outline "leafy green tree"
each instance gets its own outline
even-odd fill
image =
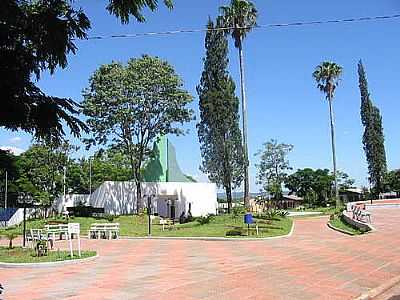
[[[33,195],[35,201],[39,202],[43,205],[51,205],[56,198],[62,194],[63,188],[63,180],[64,168],[66,168],[68,164],[68,157],[72,150],[77,149],[66,142],[58,143],[47,141],[38,141],[17,158],[17,166],[19,175],[16,181],[19,191],[27,192]]]
[[[275,200],[279,200],[282,195],[282,185],[284,182],[287,175],[287,171],[291,170],[287,156],[292,149],[293,149],[293,145],[281,143],[278,143],[277,140],[272,139],[272,140],[264,144],[264,148],[258,151],[256,155],[260,157],[260,163],[256,165],[257,169],[257,183],[262,185],[263,189],[267,192],[273,195]]]
[[[79,136],[82,129],[86,130],[85,124],[78,119],[79,107],[74,100],[45,95],[35,83],[34,79],[39,79],[42,72],[49,71],[52,75],[57,67],[65,68],[67,64],[67,56],[76,52],[77,48],[74,42],[75,39],[85,39],[90,28],[90,22],[82,9],[74,9],[72,0],[33,1],[5,0],[0,2],[0,78],[0,89],[2,93],[0,116],[0,127],[12,130],[24,130],[40,138],[51,136],[60,140],[64,133],[63,124],[67,125],[74,136]],[[141,12],[146,7],[153,11],[157,9],[158,0],[133,0],[127,1],[109,0],[107,10],[116,16],[124,23],[128,23],[131,15],[139,22],[144,22],[145,19]],[[165,5],[171,9],[173,5],[173,0],[164,0]]]
[[[385,177],[385,185],[387,190],[389,191],[396,192],[398,197],[399,195],[400,197],[400,169],[396,169],[388,172],[387,173]]]
[[[129,23],[130,16],[132,16],[139,22],[145,22],[146,20],[142,13],[142,10],[147,7],[152,11],[156,10],[158,6],[158,0],[132,0],[128,1],[114,0],[109,0],[109,5],[108,3],[107,9],[110,13],[115,15],[121,19],[122,23]],[[174,8],[173,7],[173,0],[163,0],[164,4],[170,9]]]
[[[368,88],[368,84],[364,67],[360,59],[358,64],[359,84],[361,99],[361,120],[364,127],[363,141],[364,149],[368,166],[369,179],[373,187],[373,193],[375,197],[379,197],[379,193],[384,192],[384,179],[387,169],[382,120],[379,109],[373,105]]]
[[[328,169],[318,169],[314,170],[310,168],[303,169],[300,169],[285,178],[285,187],[292,193],[304,198],[305,202],[311,205],[326,205],[328,202],[331,196],[335,181],[333,174],[332,175]],[[350,188],[354,185],[354,179],[351,179],[348,174],[337,170],[337,176],[339,189],[342,190]]]
[[[15,192],[15,185],[14,183],[17,176],[16,156],[14,156],[10,151],[0,150],[0,198],[1,202],[0,207],[4,207],[2,206],[5,205],[5,199],[4,194],[6,190],[5,185],[5,181],[6,173],[7,171],[7,182],[8,180],[7,188],[7,192]]]
[[[104,181],[129,181],[131,178],[131,171],[129,159],[123,152],[123,150],[112,148],[97,151],[92,157],[70,160],[68,166],[66,179],[66,183],[68,188],[68,193],[86,194],[90,194],[90,172],[92,173],[91,180],[91,187],[92,192],[98,188]],[[91,172],[90,169],[90,164],[91,166]]]
[[[304,197],[313,190],[313,188],[315,180],[315,173],[313,169],[309,168],[304,168],[306,169],[300,169],[285,178],[285,187],[292,193],[297,193],[295,194],[301,197]]]
[[[231,35],[235,42],[235,46],[238,50],[239,54],[240,70],[241,86],[242,108],[243,134],[244,166],[244,197],[245,207],[249,208],[249,171],[248,173],[249,164],[247,138],[247,103],[245,89],[245,77],[243,51],[243,41],[248,33],[256,26],[258,12],[255,6],[251,1],[245,0],[231,0],[230,6],[221,6],[220,9],[221,15],[218,19],[219,26],[227,29],[224,32]]]
[[[310,168],[306,168],[304,169],[299,169],[294,173],[288,176],[285,180],[285,186],[289,189],[290,193],[295,193],[299,196],[304,198],[306,202],[312,205],[326,205],[332,190],[332,186],[334,185],[334,176],[330,174],[329,169],[320,169],[314,170]]]
[[[227,57],[228,51],[228,42],[222,31],[216,31],[213,22],[209,19],[208,26],[208,31],[205,39],[206,55],[204,62],[204,70],[201,77],[200,84],[197,89],[200,100],[199,104],[200,112],[200,121],[197,125],[199,139],[202,158],[202,164],[200,168],[203,172],[207,174],[209,179],[225,189],[228,206],[228,213],[231,213],[232,199],[232,189],[240,185],[243,179],[243,152],[241,134],[239,126],[239,101],[235,94],[235,85],[227,70],[229,61]]]
[[[132,175],[136,185],[137,200],[136,209],[140,211],[142,171],[143,162],[152,154],[151,146],[159,136],[169,134],[181,135],[185,132],[176,125],[193,120],[193,111],[186,107],[192,100],[192,96],[183,87],[182,81],[171,66],[167,62],[155,57],[144,55],[140,58],[131,59],[125,67],[120,63],[103,65],[93,74],[89,81],[90,85],[84,92],[83,111],[88,116],[87,123],[92,133],[92,138],[85,140],[89,146],[98,145],[102,146],[113,145],[121,148],[129,158]]]
[[[336,202],[336,207],[340,206],[339,190],[337,182],[337,177],[336,170],[337,172],[336,159],[335,134],[334,117],[333,111],[332,104],[334,98],[334,94],[339,82],[340,77],[342,73],[342,67],[333,62],[324,62],[317,66],[313,74],[313,76],[317,83],[317,87],[324,93],[328,102],[329,106],[331,137],[332,154],[333,164],[333,175],[335,179],[335,183],[334,186]]]
[[[28,1],[8,0],[0,2],[0,78],[0,89],[2,93],[2,108],[0,112],[0,126],[12,130],[22,129],[39,137],[51,136],[59,138],[64,134],[63,124],[66,124],[74,135],[79,136],[80,130],[85,128],[84,123],[77,118],[78,110],[76,103],[70,99],[63,99],[45,95],[32,80],[40,78],[40,74],[47,69],[52,74],[57,67],[66,67],[68,53],[75,53],[76,49],[73,39],[86,38],[86,32],[90,27],[89,21],[82,11],[74,9],[69,1],[58,0],[52,1]]]
[[[344,172],[342,172],[338,170],[337,173],[337,178],[339,190],[341,191],[352,188],[354,186],[355,180],[351,178],[350,177],[349,175]]]

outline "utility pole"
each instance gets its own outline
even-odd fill
[[[66,166],[64,166],[63,173],[63,195],[64,199],[63,199],[65,203],[66,191]]]
[[[7,205],[8,189],[8,173],[6,169],[5,174],[5,207],[4,205],[5,209],[7,209]]]
[[[92,193],[92,178],[91,180],[92,174],[92,160],[93,159],[89,158],[89,192],[90,196]]]

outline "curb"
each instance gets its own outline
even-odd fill
[[[355,236],[357,235],[353,233],[346,230],[341,229],[334,226],[328,222],[327,225],[330,229],[340,232],[344,234],[346,234],[351,236]]]
[[[82,263],[92,261],[98,258],[99,256],[97,253],[95,256],[79,259],[68,260],[52,262],[31,263],[8,263],[0,262],[0,269],[3,268],[43,268],[52,267]]]
[[[289,233],[285,235],[261,238],[238,238],[216,237],[155,237],[152,236],[148,237],[121,237],[120,240],[186,240],[191,241],[189,240],[206,241],[224,241],[228,242],[241,241],[239,242],[246,241],[263,241],[277,239],[286,238],[291,237],[294,231],[295,223],[293,220],[291,229]]]
[[[388,290],[399,283],[400,283],[400,275],[391,279],[385,283],[362,294],[358,297],[353,300],[371,300],[387,291]]]

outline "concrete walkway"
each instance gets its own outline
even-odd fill
[[[66,266],[36,269],[0,269],[0,282],[5,288],[4,299],[39,299],[43,300],[58,299],[155,299],[159,300],[172,299],[312,299],[351,299],[372,288],[376,287],[400,273],[400,209],[375,208],[373,212],[373,222],[378,232],[361,236],[351,237],[330,230],[326,225],[327,217],[296,219],[293,237],[264,241],[239,241],[235,242],[213,241],[131,240],[83,240],[84,248],[97,250],[101,257],[95,261]],[[66,247],[61,242],[58,247]]]

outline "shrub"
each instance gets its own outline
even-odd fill
[[[210,222],[213,218],[213,216],[211,215],[204,215],[206,216],[201,216],[197,218],[197,222],[201,225],[204,225],[210,223]]]
[[[55,225],[62,224],[66,224],[69,222],[65,220],[50,220],[46,222],[46,225]]]
[[[276,209],[271,209],[267,210],[264,214],[263,218],[266,219],[273,219],[279,216],[280,215],[280,211]]]
[[[11,230],[6,230],[4,235],[9,242],[9,247],[7,248],[12,249],[13,247],[13,241],[18,235],[15,231]]]
[[[289,214],[289,212],[285,210],[282,210],[279,212],[279,216],[283,218],[287,217]]]
[[[236,229],[231,229],[226,232],[226,236],[242,236],[242,230],[240,229],[238,229],[234,228]]]
[[[107,214],[103,217],[109,222],[113,222],[115,217],[116,216],[109,214]]]
[[[233,207],[232,210],[233,215],[236,217],[245,213],[246,211],[245,207],[241,206],[236,206],[238,207]]]

